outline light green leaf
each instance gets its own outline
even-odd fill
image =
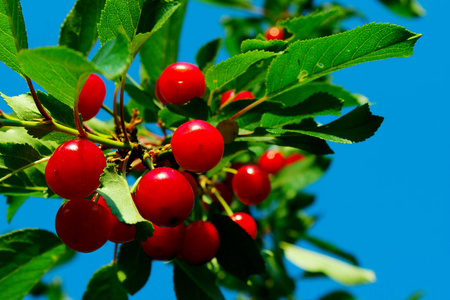
[[[0,60],[13,70],[23,75],[23,73],[18,60],[17,55],[20,50],[28,48],[27,37],[20,0],[2,0],[0,3],[0,28],[2,29],[0,32]]]
[[[82,86],[90,74],[98,72],[98,69],[84,57],[81,53],[65,47],[44,47],[30,50],[23,50],[19,55],[19,60],[23,69],[28,76],[60,101],[73,108],[75,98],[81,89]]]
[[[385,5],[394,12],[402,16],[407,17],[421,17],[425,15],[426,13],[424,9],[417,0],[378,0]]]
[[[128,298],[127,292],[119,280],[117,272],[118,272],[117,265],[115,264],[111,264],[103,267],[96,271],[90,280],[87,287],[82,299],[85,300],[99,300],[103,299],[114,300],[127,300]]]
[[[8,208],[7,209],[7,214],[6,218],[8,223],[10,223],[15,214],[20,207],[28,198],[28,196],[8,196],[7,199]]]
[[[49,269],[55,265],[59,259],[66,252],[67,248],[54,234],[47,231],[34,229],[25,229],[16,231],[0,236],[0,287],[2,299],[15,300],[22,299]]]
[[[74,6],[65,19],[60,31],[59,41],[59,45],[69,47],[82,53],[86,57],[98,39],[97,24],[100,19],[101,12],[105,5],[106,0],[77,0]]]
[[[36,118],[42,118],[42,116],[38,110],[34,101],[30,93],[13,97],[9,97],[0,92],[1,96],[16,115],[19,120],[32,120]]]
[[[377,23],[372,23],[346,32],[322,38],[295,42],[286,49],[286,53],[277,57],[270,66],[266,82],[268,96],[273,97],[285,91],[307,83],[313,80],[331,73],[335,71],[361,63],[395,57],[407,57],[412,55],[414,45],[421,35],[413,33],[400,26]]]
[[[199,68],[205,74],[209,68],[213,65],[217,57],[219,51],[222,45],[222,39],[218,38],[214,40],[209,42],[200,48],[196,56],[196,61]]]
[[[354,285],[372,283],[376,281],[375,273],[371,270],[360,268],[328,256],[305,249],[299,247],[285,242],[281,242],[280,246],[284,251],[286,258],[294,264],[305,271],[317,273],[318,272],[322,272],[332,279],[344,285]]]
[[[258,51],[253,51],[240,54],[232,57],[210,68],[206,74],[206,83],[208,87],[211,91],[217,90],[244,73],[249,67],[258,62],[264,59],[275,56],[276,54],[272,52]]]

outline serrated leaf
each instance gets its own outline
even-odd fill
[[[2,93],[0,93],[1,96],[16,115],[19,120],[32,120],[36,118],[42,118],[42,116],[38,110],[31,94],[27,94],[11,97],[6,96]]]
[[[285,54],[278,56],[272,63],[269,69],[266,82],[268,96],[273,97],[285,91],[307,83],[313,80],[331,73],[335,71],[361,63],[395,57],[409,57],[412,53],[414,44],[422,35],[413,33],[400,26],[378,23],[372,23],[346,32],[326,37],[311,40],[297,41],[287,48]]]
[[[118,272],[117,265],[115,264],[111,264],[103,267],[96,271],[93,276],[90,280],[87,287],[82,299],[85,300],[128,300],[127,292],[119,280],[117,272]]]
[[[123,33],[119,32],[115,38],[109,40],[103,44],[99,50],[95,55],[92,60],[92,61],[100,71],[101,70],[104,76],[111,80],[115,80],[126,71],[129,67],[132,61],[130,53],[130,44],[127,38]]]
[[[267,41],[267,40],[252,39],[248,39],[248,40],[243,41],[241,45],[241,52],[243,53],[251,51],[260,50],[265,51],[276,52],[283,51],[289,42],[282,40],[271,40]]]
[[[338,143],[353,144],[351,143],[361,142],[371,137],[378,129],[384,118],[374,115],[370,111],[368,104],[360,106],[338,119],[332,122],[322,126],[312,126],[292,125],[289,129],[266,129],[273,134],[292,133],[297,133],[304,134]],[[299,130],[295,127],[298,126]]]
[[[187,299],[206,299],[223,300],[225,299],[222,294],[216,283],[214,274],[204,265],[191,265],[179,259],[173,260],[174,266],[174,283],[176,296],[178,300]]]
[[[51,267],[55,265],[58,260],[65,252],[67,248],[54,234],[47,231],[34,229],[25,229],[16,231],[0,236],[0,288],[2,298],[10,300],[22,299]]]
[[[271,112],[264,113],[261,119],[261,126],[266,128],[283,126],[289,124],[299,124],[304,119],[322,115],[332,115],[339,116],[344,102],[326,93],[319,93],[313,95],[303,102],[295,106],[283,109],[275,110]]]
[[[180,35],[185,12],[187,4],[187,1],[182,1],[180,6],[158,31],[151,35],[142,46],[139,52],[140,58],[142,65],[150,79],[154,82],[156,81],[164,69],[171,64],[177,62],[179,43]]]
[[[425,11],[424,9],[417,0],[378,0],[385,5],[394,12],[402,16],[407,17],[420,17],[424,16],[426,12]]]
[[[213,66],[216,59],[219,51],[222,46],[222,38],[218,38],[214,40],[209,42],[201,47],[197,53],[196,57],[196,61],[199,68],[205,74],[210,67]]]
[[[98,72],[97,68],[84,57],[81,53],[65,47],[45,47],[29,50],[25,50],[21,51],[18,57],[21,65],[26,74],[33,80],[45,89],[49,93],[65,104],[73,108],[75,97],[90,74]]]
[[[56,98],[49,94],[43,93],[45,92],[37,91],[38,98],[43,106],[53,119],[54,119],[60,123],[72,128],[76,128],[74,117],[73,109],[68,105],[59,101]]]
[[[244,73],[249,67],[258,62],[264,59],[275,56],[276,54],[272,52],[258,51],[251,51],[253,52],[248,52],[234,56],[210,68],[206,74],[206,83],[208,87],[211,91],[217,90]]]
[[[133,241],[121,245],[117,262],[119,279],[129,294],[133,295],[141,289],[147,283],[151,270],[151,260],[144,252],[140,242]]]
[[[213,214],[210,221],[214,224],[219,234],[220,240],[220,246],[216,256],[218,262],[225,271],[243,280],[247,280],[250,275],[257,274],[261,274],[265,272],[265,263],[254,240],[236,223],[228,216]]]
[[[287,259],[300,268],[306,271],[317,273],[318,272],[322,272],[332,279],[344,285],[354,285],[371,283],[375,281],[375,275],[373,271],[354,266],[325,255],[301,248],[297,246],[283,242],[279,245],[284,251]]]
[[[0,3],[0,28],[3,28],[0,32],[0,60],[13,70],[23,75],[23,73],[18,60],[17,55],[20,50],[28,48],[27,37],[20,0],[2,0]]]
[[[128,184],[125,178],[117,173],[114,164],[110,164],[105,169],[100,178],[101,187],[96,190],[104,199],[114,215],[122,222],[129,224],[147,223],[151,226],[141,225],[137,226],[138,231],[141,231],[138,235],[149,238],[152,234],[152,225],[140,215],[135,205],[130,192]]]
[[[8,205],[6,218],[8,223],[10,223],[13,217],[22,204],[28,199],[28,196],[8,196],[7,199],[7,203]]]
[[[106,0],[77,0],[74,6],[65,19],[60,31],[59,41],[59,45],[69,47],[82,53],[86,57],[96,42],[98,37],[97,24],[100,19],[101,12],[105,5]]]

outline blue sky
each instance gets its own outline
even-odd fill
[[[328,279],[301,280],[298,293],[299,299],[314,300],[334,289],[347,289],[360,299],[403,299],[419,289],[425,292],[424,300],[449,299],[447,270],[450,266],[450,212],[449,181],[450,159],[448,153],[450,142],[447,116],[450,106],[447,91],[449,62],[445,57],[449,44],[443,24],[450,6],[447,0],[422,2],[428,13],[424,18],[412,20],[399,17],[390,12],[375,0],[343,0],[339,2],[353,6],[364,12],[368,22],[387,22],[401,25],[424,36],[417,42],[413,57],[393,59],[359,65],[333,74],[334,82],[353,92],[365,95],[374,105],[371,111],[386,118],[375,136],[363,143],[352,145],[330,144],[335,152],[330,170],[321,180],[307,189],[317,196],[316,204],[307,211],[321,216],[311,233],[315,236],[327,240],[356,255],[362,266],[376,271],[377,282],[370,285],[346,288]],[[191,0],[182,34],[180,61],[194,62],[198,47],[224,34],[218,20],[225,14],[241,15],[245,13],[209,6]],[[59,27],[72,5],[69,1],[22,1],[30,48],[57,44]],[[113,244],[109,244],[94,253],[78,255],[74,263],[56,270],[47,280],[56,275],[61,276],[68,294],[74,299],[80,299],[90,277],[99,268],[112,260]],[[6,223],[5,200],[0,201],[0,231],[4,232],[26,227],[37,227],[54,231],[54,216],[59,206],[59,200],[29,199],[16,215],[11,224]],[[152,276],[144,289],[130,299],[174,299],[171,266],[158,262],[153,265]],[[0,65],[0,91],[10,97],[27,92],[26,82],[4,65]],[[357,19],[346,24],[350,28],[364,24]],[[301,271],[290,265],[289,270],[295,276]],[[218,60],[227,58],[223,52]],[[307,244],[300,245],[313,249]],[[3,102],[0,108],[5,109]]]

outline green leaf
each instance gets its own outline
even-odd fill
[[[53,119],[54,119],[60,123],[72,128],[76,128],[73,109],[68,105],[57,100],[56,98],[49,94],[43,93],[45,92],[37,91],[38,98],[43,106]]]
[[[284,250],[286,258],[298,267],[306,271],[315,273],[322,272],[332,279],[344,285],[354,285],[371,283],[376,280],[374,272],[367,269],[360,268],[328,256],[305,249],[299,247],[285,242],[281,242],[280,246]]]
[[[58,260],[65,252],[67,248],[54,234],[47,231],[34,229],[25,229],[16,231],[0,236],[0,288],[2,298],[10,300],[21,299],[25,296],[40,279]]]
[[[38,110],[34,101],[30,93],[13,97],[9,97],[0,92],[1,96],[16,115],[19,120],[32,120],[36,118],[42,118],[42,116]]]
[[[289,42],[282,40],[268,40],[270,41],[254,39],[249,39],[242,42],[241,47],[241,52],[243,53],[251,51],[260,50],[266,51],[275,52],[283,51]]]
[[[303,127],[302,124],[298,125],[293,125],[288,129],[266,129],[270,132],[275,134],[286,133],[297,133],[304,134],[338,143],[350,144],[363,141],[372,136],[377,130],[381,124],[384,118],[371,114],[368,104],[358,107],[342,117],[332,122],[322,126],[310,125]]]
[[[132,241],[121,245],[117,262],[119,279],[129,294],[133,295],[141,289],[147,283],[151,270],[151,260],[144,252],[140,242],[136,241]]]
[[[304,119],[322,115],[332,115],[339,116],[344,102],[328,94],[323,93],[319,93],[313,95],[303,102],[295,106],[266,113],[261,117],[261,127],[277,127],[289,124],[299,124]]]
[[[261,274],[265,272],[265,263],[255,242],[245,231],[228,216],[213,214],[210,220],[216,228],[219,234],[220,240],[220,245],[219,250],[216,256],[218,262],[225,271],[245,281],[250,275],[257,274]]]
[[[346,32],[322,38],[295,42],[287,48],[285,54],[278,56],[271,65],[267,77],[266,83],[268,96],[273,97],[287,90],[307,83],[313,80],[331,73],[335,71],[361,63],[395,57],[407,57],[412,55],[414,45],[421,35],[413,33],[399,26],[379,23],[372,23]]]
[[[192,119],[207,120],[209,116],[209,109],[206,103],[203,99],[199,98],[194,98],[187,103],[183,105],[177,105],[167,104],[165,108],[172,112]]]
[[[102,72],[104,76],[111,80],[115,80],[123,74],[129,67],[132,61],[130,54],[130,44],[127,38],[124,34],[119,32],[116,37],[116,38],[109,40],[103,44],[92,60],[92,61]]]
[[[258,51],[253,51],[240,54],[232,57],[210,68],[206,74],[206,83],[208,87],[211,91],[217,90],[244,73],[249,67],[258,62],[264,59],[275,56],[276,54],[272,52]]]
[[[424,16],[426,12],[425,11],[424,9],[417,0],[378,0],[385,5],[394,12],[398,14],[399,15],[406,17],[420,17]]]
[[[124,300],[128,299],[127,292],[119,280],[117,272],[118,272],[117,265],[112,263],[111,265],[107,265],[101,268],[96,272],[90,280],[87,287],[82,299],[85,300]]]
[[[64,293],[62,285],[62,282],[60,278],[54,278],[51,282],[47,284],[47,283],[40,282],[36,285],[33,288],[30,293],[32,295],[36,297],[39,296],[46,296],[48,300],[70,300],[70,298]]]
[[[425,294],[423,291],[418,291],[416,292],[407,299],[409,300],[418,300],[423,298]]]
[[[255,38],[253,32],[261,32],[261,26],[265,20],[263,18],[255,17],[249,18],[227,18],[222,21],[223,25],[225,28],[226,36],[224,44],[228,52],[232,55],[236,55],[240,53],[241,48],[241,43],[247,39]]]
[[[75,98],[81,89],[82,86],[90,74],[98,71],[92,63],[88,62],[86,58],[80,53],[68,48],[62,47],[45,47],[29,50],[22,50],[19,55],[19,60],[23,69],[28,76],[60,101],[73,108]]]
[[[20,0],[2,0],[0,3],[0,28],[3,28],[0,32],[0,60],[13,70],[23,75],[21,67],[17,58],[18,52],[22,49],[28,49],[27,37]]]
[[[187,4],[187,1],[182,1],[180,6],[158,31],[151,35],[142,46],[139,52],[140,58],[142,65],[150,79],[154,82],[156,81],[164,69],[171,64],[177,62],[180,35],[185,12]]]
[[[173,260],[174,266],[174,282],[176,295],[178,300],[185,299],[187,300],[192,299],[206,299],[223,300],[225,299],[222,294],[215,281],[215,275],[204,265],[191,265],[179,259]]]
[[[152,235],[153,229],[150,222],[144,219],[139,213],[132,198],[126,179],[117,173],[116,169],[114,164],[110,164],[105,168],[104,173],[100,176],[101,187],[96,190],[104,199],[114,215],[116,215],[119,220],[127,224],[136,224],[138,231],[144,230],[144,232],[137,233],[142,237],[146,239]],[[143,225],[138,225],[138,223],[145,223],[151,226]]]
[[[189,118],[185,116],[179,114],[172,111],[167,108],[163,108],[165,109],[160,110],[158,114],[158,117],[161,121],[164,127],[170,128],[175,127],[177,127],[186,122],[190,119]]]
[[[307,241],[319,248],[323,250],[328,252],[345,259],[351,263],[352,264],[357,265],[359,264],[355,257],[352,255],[338,248],[332,244],[328,242],[322,240],[311,236],[310,235],[306,235],[302,237]]]
[[[219,5],[232,7],[237,8],[242,8],[247,9],[252,8],[252,4],[247,0],[200,0],[206,3],[215,4]]]
[[[357,300],[352,295],[344,291],[334,291],[320,298],[320,300]]]
[[[74,6],[65,19],[60,31],[59,41],[59,45],[68,47],[82,53],[86,57],[96,42],[98,37],[97,26],[100,19],[101,12],[105,5],[106,0],[77,0]]]
[[[205,74],[210,67],[213,66],[216,59],[219,51],[222,46],[222,38],[218,38],[214,40],[209,42],[200,48],[196,56],[196,61],[199,68]]]
[[[7,209],[7,214],[6,219],[7,217],[7,222],[10,223],[13,217],[22,204],[28,199],[28,196],[8,196],[7,199],[8,208]]]

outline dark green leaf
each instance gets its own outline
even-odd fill
[[[207,120],[209,116],[209,109],[206,103],[203,99],[199,98],[194,98],[187,103],[183,105],[177,105],[167,104],[166,107],[169,111],[192,119]]]
[[[217,260],[223,269],[229,273],[243,280],[247,280],[250,275],[257,274],[261,274],[265,272],[265,263],[254,240],[237,224],[228,216],[213,214],[210,221],[214,224],[219,234],[220,240],[220,245],[218,253],[216,255]]]
[[[378,0],[385,5],[394,12],[402,16],[407,17],[420,17],[424,16],[426,12],[417,0]]]
[[[48,300],[67,300],[71,299],[67,297],[63,290],[62,285],[61,279],[57,278],[55,278],[48,284],[41,282],[34,286],[30,293],[31,295],[36,296],[46,296]]]
[[[247,0],[200,0],[207,3],[215,4],[219,5],[232,7],[239,8],[252,8],[252,4]]]
[[[175,292],[177,296],[177,299],[200,299],[206,299],[223,300],[225,299],[222,294],[216,283],[214,274],[204,265],[191,265],[179,259],[174,259],[174,278]]]
[[[67,16],[60,30],[59,45],[68,47],[83,53],[86,57],[98,39],[97,25],[100,19],[101,12],[105,4],[106,0],[77,0],[74,6]]]
[[[142,248],[141,243],[137,241],[126,243],[121,246],[117,262],[119,279],[129,294],[133,295],[141,289],[147,283],[151,270],[151,260],[144,252]]]
[[[123,74],[129,67],[132,61],[130,54],[130,44],[125,35],[119,32],[114,39],[109,40],[103,44],[92,60],[92,61],[102,72],[104,76],[111,80],[115,80]]]
[[[128,299],[127,292],[119,280],[117,272],[118,272],[117,265],[113,263],[112,265],[108,265],[101,268],[96,272],[90,280],[87,287],[82,299],[85,300],[124,300]]]
[[[205,74],[210,67],[213,66],[216,59],[219,51],[222,45],[222,38],[218,38],[214,40],[209,42],[200,48],[196,56],[196,61],[199,68]]]
[[[255,32],[261,32],[261,25],[263,22],[263,18],[252,17],[254,18],[227,18],[222,21],[223,25],[224,25],[226,34],[225,43],[224,43],[227,50],[231,55],[236,55],[240,53],[241,44],[244,40],[254,38],[255,36]]]
[[[73,110],[70,106],[59,101],[51,95],[46,94],[40,91],[37,91],[38,98],[46,110],[51,116],[53,118],[60,123],[68,126],[72,128],[76,128],[74,119],[74,115]]]
[[[7,199],[8,208],[7,209],[7,214],[6,219],[7,217],[7,222],[10,223],[13,217],[22,204],[28,199],[28,196],[8,196]]]
[[[270,41],[254,39],[248,39],[250,40],[245,40],[241,45],[241,52],[243,53],[251,51],[260,50],[266,51],[275,52],[283,51],[289,42],[282,40],[270,40]]]
[[[65,252],[67,248],[54,234],[43,230],[31,229],[25,229],[16,231],[0,236],[0,287],[2,299],[14,300],[23,298],[41,278],[58,260]]]
[[[421,35],[413,33],[399,26],[387,24],[372,23],[346,32],[322,38],[295,42],[287,48],[286,53],[276,58],[271,65],[266,79],[267,93],[271,98],[288,89],[294,88],[338,70],[352,66],[360,63],[394,57],[407,57],[412,55],[414,45]]]
[[[409,300],[418,300],[423,298],[425,294],[423,291],[418,291],[416,292],[407,299]]]
[[[320,300],[357,300],[352,295],[344,291],[334,291],[320,298]]]
[[[19,57],[20,64],[27,75],[60,101],[71,107],[74,107],[74,101],[82,86],[90,74],[98,71],[92,63],[88,62],[86,58],[80,53],[64,47],[46,47],[29,50],[24,50],[20,52]]]
[[[311,236],[309,235],[302,237],[307,241],[321,249],[345,259],[351,263],[355,265],[359,265],[358,262],[354,256],[338,248],[332,244],[328,242],[322,240]]]
[[[0,3],[0,28],[3,28],[0,32],[0,55],[0,60],[13,70],[23,75],[23,73],[18,60],[17,55],[20,50],[28,48],[27,37],[20,0],[2,0]]]

